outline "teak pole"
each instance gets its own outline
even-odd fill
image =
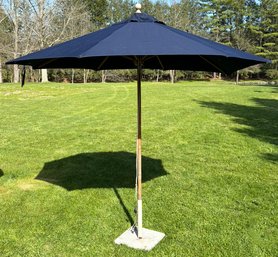
[[[136,170],[137,176],[137,227],[138,239],[142,238],[142,153],[141,146],[142,142],[141,127],[141,87],[142,67],[141,60],[142,59],[138,58],[137,63],[137,145],[137,151],[136,161],[137,161],[136,165],[137,171]]]

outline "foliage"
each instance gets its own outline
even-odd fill
[[[278,70],[276,69],[269,69],[266,71],[266,75],[269,79],[274,80],[278,80]]]
[[[253,42],[254,47],[253,51],[254,53],[263,57],[268,58],[272,60],[272,64],[265,64],[262,69],[268,78],[274,78],[269,74],[274,74],[276,71],[268,71],[268,69],[273,70],[277,70],[278,68],[277,61],[278,63],[278,47],[277,43],[278,39],[278,2],[275,0],[263,0],[258,3],[256,3],[256,7],[254,13],[254,20],[253,24],[250,24],[249,28],[251,33],[250,36]]]
[[[4,58],[12,53],[8,50],[10,49],[11,41],[11,35],[10,33],[12,29],[12,24],[9,20],[9,18],[3,9],[2,5],[1,7],[0,5],[0,39],[1,37],[0,44],[0,55],[3,59]]]
[[[107,13],[108,11],[108,1],[106,0],[95,0],[93,1],[89,0],[85,0],[86,3],[90,13],[90,16],[92,24],[94,24],[95,28],[98,29],[104,26],[108,21]]]
[[[273,79],[278,68],[277,50],[278,24],[277,18],[278,8],[277,0],[241,0],[237,1],[231,0],[202,0],[160,1],[142,0],[142,10],[171,26],[209,38],[224,44],[268,58],[272,60],[272,64],[263,65],[261,69],[256,69],[256,73],[243,72],[245,79],[258,77]],[[4,20],[0,25],[0,55],[2,63],[19,55],[23,55],[38,49],[52,45],[87,33],[105,27],[128,17],[134,10],[134,0],[79,0],[75,1],[71,0],[32,0],[28,1],[18,0],[2,0],[3,4],[0,9],[0,21]],[[131,71],[109,71],[107,78],[112,81],[122,81],[128,79],[134,80]],[[49,79],[56,81],[71,80],[71,71],[56,72],[55,76],[49,75]],[[146,79],[155,80],[161,78],[156,71],[146,71]],[[11,67],[3,67],[3,77],[12,74]],[[83,71],[78,69],[75,73],[78,82],[82,81]],[[181,72],[170,73],[178,75],[175,79],[185,78],[177,74],[191,74],[191,72]],[[167,71],[160,74],[162,79],[170,78]],[[98,73],[88,72],[92,81],[101,77],[91,75]],[[68,76],[59,78],[56,74]],[[200,77],[197,73],[192,77]]]

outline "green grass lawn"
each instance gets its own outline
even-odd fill
[[[142,90],[143,168],[143,197],[144,227],[166,233],[166,237],[156,248],[147,253],[115,245],[113,241],[135,220],[133,211],[136,202],[134,190],[135,173],[136,119],[136,83],[78,84],[28,84],[22,89],[17,85],[0,85],[0,96],[0,256],[48,256],[77,256],[179,256],[184,257],[215,256],[278,256],[278,201],[277,175],[278,171],[278,87],[264,86],[238,86],[225,82],[184,82],[173,85],[166,83],[143,83]]]

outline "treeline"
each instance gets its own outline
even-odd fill
[[[135,10],[134,6],[136,2],[129,0],[0,0],[0,83],[7,82],[19,82],[22,67],[4,65],[6,61],[26,54],[105,27],[130,16]],[[278,79],[277,63],[278,55],[277,41],[278,37],[278,0],[200,0],[160,1],[141,0],[142,11],[154,16],[158,19],[164,21],[167,25],[199,35],[227,45],[271,59],[272,63],[244,69],[239,72],[241,78],[251,78]],[[88,70],[59,69],[55,70],[32,70],[28,66],[26,80],[37,82],[55,81],[74,82],[111,81],[135,80],[136,72],[132,70],[105,71],[99,72]],[[174,71],[144,70],[144,80],[169,80],[173,81],[181,79],[207,79],[213,77],[220,77],[224,74],[186,71]]]

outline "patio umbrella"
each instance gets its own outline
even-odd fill
[[[136,162],[137,184],[137,234],[138,238],[143,238],[142,217],[142,192],[141,151],[141,85],[142,69],[181,70],[185,70],[212,71],[230,74],[237,70],[253,65],[261,63],[269,62],[269,60],[226,46],[192,34],[170,27],[145,13],[141,13],[141,4],[136,4],[137,11],[129,18],[106,28],[83,36],[24,56],[8,62],[7,64],[31,65],[34,69],[53,68],[81,68],[97,70],[118,69],[137,69],[137,103],[138,107],[137,120],[138,125],[137,134],[137,158]]]

